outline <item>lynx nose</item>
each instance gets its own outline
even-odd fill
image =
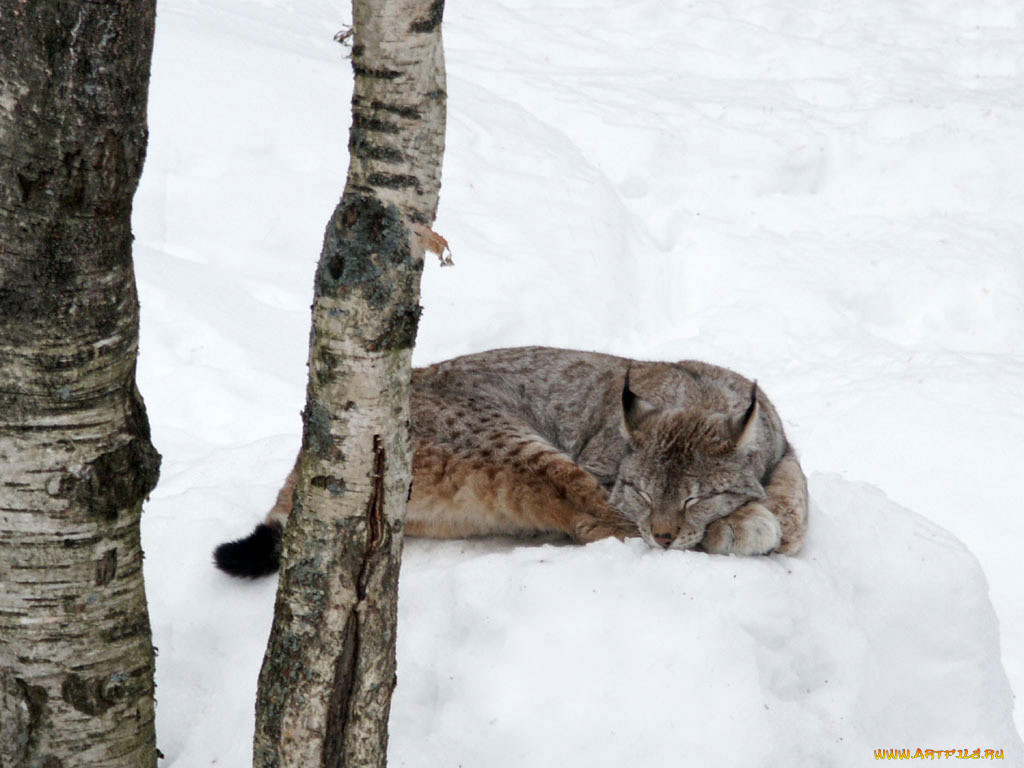
[[[678,535],[679,529],[673,520],[668,515],[662,514],[654,514],[651,519],[651,533],[656,542],[664,548],[668,548]]]
[[[671,545],[675,538],[675,534],[665,533],[655,533],[654,538],[662,547],[667,549]]]

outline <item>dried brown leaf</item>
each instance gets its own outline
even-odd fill
[[[412,229],[424,250],[434,253],[438,256],[441,266],[450,266],[454,264],[452,257],[452,251],[447,241],[444,237],[422,224],[414,224]]]

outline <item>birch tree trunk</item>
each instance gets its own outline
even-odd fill
[[[130,207],[143,164],[147,136],[146,107],[154,17],[154,0],[97,3],[86,0],[3,1],[0,11],[0,768],[155,767],[153,652],[142,577],[139,526],[141,503],[158,478],[159,456],[151,445],[145,409],[135,387],[138,311],[131,257]]]
[[[424,254],[420,236],[432,225],[437,205],[444,140],[446,94],[440,29],[444,0],[354,0],[353,66],[355,78],[349,146],[350,166],[344,194],[328,225],[316,275],[302,456],[296,502],[286,527],[274,623],[259,682],[253,764],[260,768],[385,766],[387,723],[395,675],[395,639],[397,584],[402,544],[401,523],[412,477],[408,403],[412,351],[419,318],[419,286]]]

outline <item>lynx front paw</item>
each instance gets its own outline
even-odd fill
[[[590,515],[580,515],[575,520],[572,533],[573,540],[578,544],[584,544],[603,539],[614,537],[622,540],[631,535],[636,535],[635,530],[632,534],[625,526],[609,522]]]
[[[710,524],[701,543],[701,548],[710,553],[721,554],[759,555],[766,554],[779,546],[781,539],[781,528],[777,519],[767,508],[756,502],[749,502],[731,514]]]

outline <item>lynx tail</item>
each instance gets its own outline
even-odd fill
[[[257,578],[273,574],[279,569],[283,529],[280,524],[259,524],[249,536],[238,540],[221,544],[214,550],[214,560],[217,567],[229,575],[245,578]]]

